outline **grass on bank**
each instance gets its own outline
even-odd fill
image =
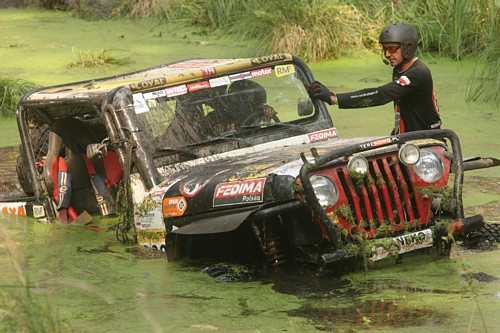
[[[33,83],[23,79],[8,77],[4,76],[0,76],[0,118],[13,117],[15,116],[18,103],[24,95],[39,86]]]

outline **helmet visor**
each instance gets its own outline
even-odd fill
[[[382,49],[384,53],[389,52],[391,54],[393,54],[397,52],[401,47],[401,45],[400,44],[396,45],[386,45],[382,44]]]

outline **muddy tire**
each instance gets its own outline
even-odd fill
[[[464,243],[467,248],[486,250],[495,248],[500,242],[500,223],[487,223],[482,227],[467,235]]]
[[[48,143],[49,125],[42,125],[31,130],[29,136],[30,136],[30,140],[33,146],[34,154],[36,162],[38,162],[47,155],[48,147]],[[29,172],[29,170],[25,162],[26,160],[22,145],[19,145],[19,154],[16,160],[16,170],[19,182],[23,190],[26,194],[30,196],[34,194],[34,191]]]
[[[20,183],[21,187],[25,193],[26,195],[31,196],[34,194],[34,191],[30,176],[29,177],[29,172],[24,161],[21,144],[20,146],[20,153],[17,157],[16,162],[16,171],[19,183]]]

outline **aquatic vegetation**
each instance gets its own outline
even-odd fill
[[[350,175],[350,180],[354,185],[356,188],[360,188],[363,186],[364,182],[367,177],[366,173],[358,172],[359,171],[349,169],[348,171],[349,177]],[[370,176],[371,181],[373,181]]]
[[[72,49],[74,56],[74,61],[67,65],[68,68],[79,67],[97,67],[107,65],[125,65],[130,63],[131,61],[129,57],[116,57],[110,54],[114,50],[107,49],[103,49],[97,52],[93,51],[81,51],[73,47]]]
[[[129,182],[127,181],[121,185],[117,197],[117,205],[118,223],[116,227],[116,238],[120,240],[125,243],[136,243],[137,237],[136,230],[134,226],[134,216],[132,194],[132,190]],[[145,215],[150,209],[150,207],[141,206],[146,210],[141,210]],[[153,238],[156,236],[154,233],[149,237]],[[129,176],[125,175],[124,179],[128,179],[127,178]]]

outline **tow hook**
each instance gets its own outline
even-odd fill
[[[465,219],[464,221],[460,220],[446,224],[442,224],[441,226],[435,228],[435,234],[441,236],[445,236],[451,234],[455,236],[463,237],[472,232],[480,228],[484,225],[484,221],[482,215],[475,215]]]

